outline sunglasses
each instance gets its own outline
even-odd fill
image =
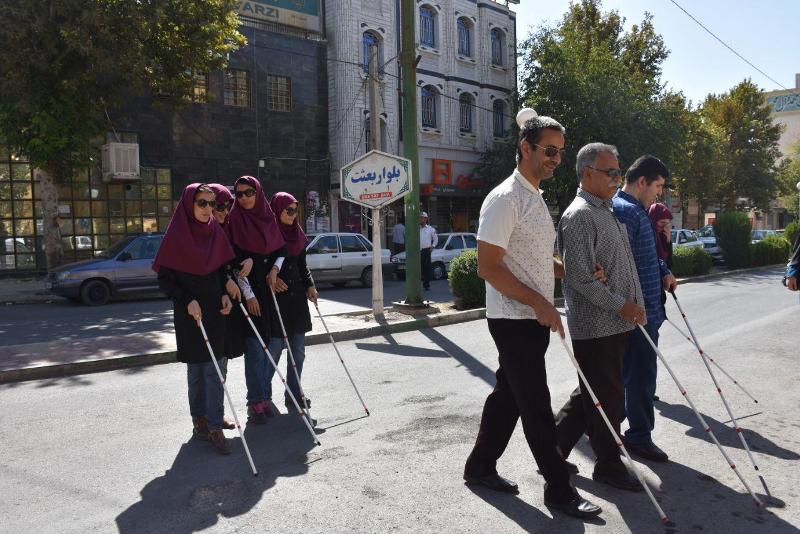
[[[217,204],[216,205],[214,209],[217,211],[221,212],[226,210],[230,210],[232,206],[232,201],[229,201],[229,202]]]
[[[547,157],[553,157],[558,154],[561,158],[564,158],[566,153],[566,149],[560,149],[553,146],[549,146],[545,147],[534,143],[531,144],[536,147],[543,149],[544,153]]]
[[[587,165],[588,168],[601,173],[605,174],[611,178],[619,178],[621,175],[621,170],[617,168],[604,169],[600,169],[592,167]]]
[[[293,215],[297,214],[298,211],[297,208],[290,207],[286,207],[284,211],[289,215]]]
[[[203,199],[199,199],[194,201],[195,204],[202,209],[206,208],[207,207],[213,207],[215,203],[215,201],[210,201]]]
[[[251,188],[249,188],[243,191],[236,191],[234,195],[238,198],[242,198],[244,196],[250,198],[256,195],[256,190]]]

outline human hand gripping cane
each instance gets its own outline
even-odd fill
[[[621,439],[608,418],[602,406],[588,382],[575,357],[571,348],[567,342],[563,332],[559,332],[559,337],[569,357],[579,376],[581,382],[590,396],[594,405],[598,410],[602,418],[612,435],[617,445],[624,454],[627,459],[632,470],[647,494],[652,503],[656,508],[662,522],[666,525],[672,524],[658,503],[644,479],[623,444]]]

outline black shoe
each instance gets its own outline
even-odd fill
[[[546,497],[544,502],[547,506],[558,510],[568,515],[578,518],[592,518],[597,516],[603,511],[600,507],[583,498],[576,492],[573,498],[569,501],[561,503],[549,501]]]
[[[651,442],[652,443],[634,444],[625,443],[626,449],[631,453],[645,459],[657,462],[668,462],[668,455],[661,449]]]
[[[295,411],[295,406],[290,397],[286,396],[285,399],[285,407],[289,410]],[[301,409],[305,407],[303,401],[300,397],[296,397],[296,399],[301,408]],[[309,409],[310,409],[311,405],[311,400],[307,397],[305,397],[305,400]]]
[[[565,462],[568,473],[573,474],[578,474],[579,470],[576,464],[570,462],[565,460]],[[537,469],[537,473],[541,474],[541,470]]]
[[[644,491],[638,480],[626,471],[616,474],[603,474],[593,473],[592,479],[598,482],[606,484],[616,488],[628,491],[637,492]]]
[[[496,473],[480,476],[470,476],[465,473],[463,477],[467,485],[479,485],[484,486],[496,491],[505,493],[518,494],[519,492],[518,486],[513,482],[502,477]]]
[[[653,398],[653,400],[657,402],[658,401],[660,401],[660,397],[656,395],[654,395]]]

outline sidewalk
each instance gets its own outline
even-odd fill
[[[60,298],[47,291],[44,286],[45,277],[29,277],[27,278],[0,278],[0,305],[21,304],[44,303],[55,300]]]

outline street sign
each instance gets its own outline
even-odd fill
[[[342,199],[373,209],[377,209],[387,205],[409,193],[412,186],[410,160],[380,151],[373,150],[343,167],[340,172],[341,182]]]

